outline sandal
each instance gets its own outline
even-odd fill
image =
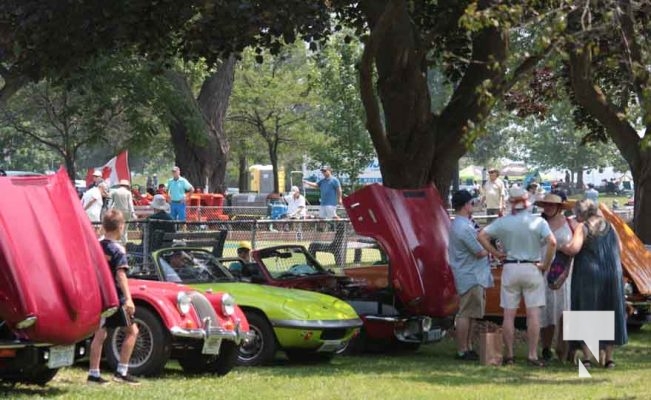
[[[604,368],[608,369],[611,369],[615,368],[616,365],[614,361],[613,360],[609,360],[605,362],[604,367]]]
[[[504,366],[510,366],[515,364],[515,361],[513,357],[506,357],[508,358],[504,358],[503,363]]]
[[[541,367],[539,368],[545,367],[545,366],[544,362],[538,359],[527,359],[527,365],[535,367]]]

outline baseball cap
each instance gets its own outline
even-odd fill
[[[251,250],[252,248],[252,246],[250,242],[248,241],[240,241],[237,248],[238,250],[240,249],[244,249]]]
[[[92,177],[102,177],[102,172],[98,170],[95,170],[92,175],[94,176]]]
[[[472,200],[473,198],[472,194],[469,191],[465,190],[459,190],[454,193],[452,197],[451,201],[453,208],[457,209],[462,207]]]

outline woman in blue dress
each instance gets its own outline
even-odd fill
[[[600,341],[600,348],[605,351],[604,368],[612,368],[616,365],[613,360],[614,346],[626,344],[628,340],[626,326],[626,318],[623,287],[623,278],[620,258],[621,244],[615,230],[601,215],[596,204],[590,200],[580,200],[575,205],[573,209],[576,219],[576,224],[572,241],[563,247],[563,251],[574,256],[574,263],[571,284],[571,311],[614,311],[615,321],[615,333],[613,341]],[[582,344],[583,353],[586,358],[583,362],[585,367],[590,367],[591,363],[587,357],[590,353],[586,345]]]

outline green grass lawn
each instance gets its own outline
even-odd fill
[[[461,362],[453,359],[454,347],[452,340],[446,339],[441,343],[425,346],[415,353],[337,357],[328,365],[292,365],[280,356],[274,366],[254,368],[239,368],[222,378],[205,375],[186,377],[175,363],[170,363],[161,377],[145,379],[140,387],[127,387],[114,383],[107,387],[86,386],[85,381],[86,371],[83,366],[64,369],[45,387],[18,386],[0,393],[0,397],[11,399],[141,399],[340,399],[532,399],[651,399],[649,380],[651,369],[651,327],[646,327],[639,333],[632,335],[629,344],[616,352],[617,367],[612,370],[597,368],[590,370],[592,378],[578,378],[577,367],[557,364],[544,369],[528,367],[521,363],[511,367],[484,367],[475,362]],[[524,345],[516,352],[517,360],[523,360],[525,353]]]

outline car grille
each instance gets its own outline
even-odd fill
[[[336,329],[325,329],[322,331],[321,338],[323,340],[335,340],[344,338],[346,334],[347,330],[347,329],[342,328],[338,328]]]
[[[217,316],[213,307],[208,299],[202,294],[198,292],[191,292],[190,295],[192,304],[194,307],[197,314],[202,322],[207,318],[209,318],[212,326],[216,326],[218,321]]]

